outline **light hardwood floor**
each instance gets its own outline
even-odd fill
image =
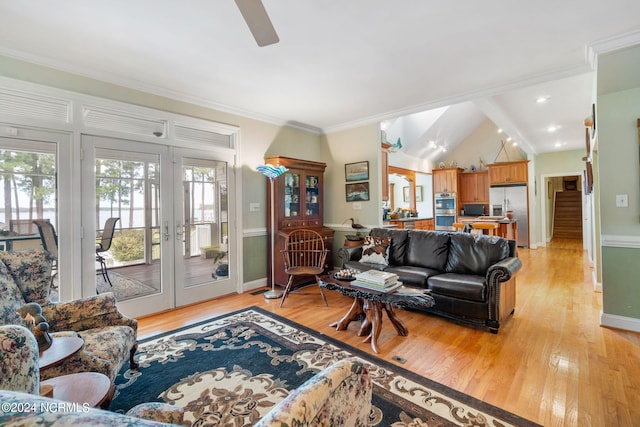
[[[515,314],[500,330],[498,335],[455,324],[451,321],[427,314],[398,311],[409,330],[408,337],[399,337],[386,318],[378,341],[381,353],[377,356],[436,381],[546,426],[640,426],[640,334],[600,327],[599,318],[602,307],[602,294],[593,291],[591,280],[592,269],[588,265],[579,241],[553,242],[545,248],[518,250],[524,265],[517,277],[517,297]],[[355,335],[356,324],[351,324],[349,331],[337,331],[327,325],[343,316],[350,304],[350,299],[331,291],[325,291],[330,307],[325,307],[319,295],[291,295],[280,309],[278,300],[267,300],[261,295],[232,295],[168,312],[139,319],[139,335],[140,339],[184,325],[254,305],[285,317],[372,354],[370,346]],[[394,354],[408,361],[402,364],[392,361]]]

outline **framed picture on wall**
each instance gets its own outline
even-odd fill
[[[420,186],[416,186],[416,202],[422,202],[423,200],[423,186],[419,185]]]
[[[358,183],[346,184],[346,202],[366,201],[370,200],[369,189],[369,182],[364,182],[362,183]]]
[[[347,182],[356,181],[365,181],[369,179],[369,161],[363,161],[361,162],[351,163],[345,164],[345,179]]]

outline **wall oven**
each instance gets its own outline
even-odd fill
[[[453,225],[456,221],[457,209],[456,193],[436,193],[434,196],[434,202],[435,230],[454,230]]]

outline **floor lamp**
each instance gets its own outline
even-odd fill
[[[268,299],[274,299],[281,298],[283,294],[283,291],[275,289],[275,273],[274,275],[275,265],[274,261],[275,255],[275,224],[274,201],[274,188],[275,180],[289,169],[283,166],[276,167],[272,165],[265,165],[257,166],[257,170],[267,177],[270,182],[270,210],[271,228],[270,226],[271,236],[270,242],[271,248],[271,290],[264,293],[264,297]]]

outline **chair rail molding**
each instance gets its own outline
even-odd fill
[[[602,246],[606,247],[623,248],[640,249],[640,236],[616,235],[604,235],[604,233],[601,237],[601,242]]]

